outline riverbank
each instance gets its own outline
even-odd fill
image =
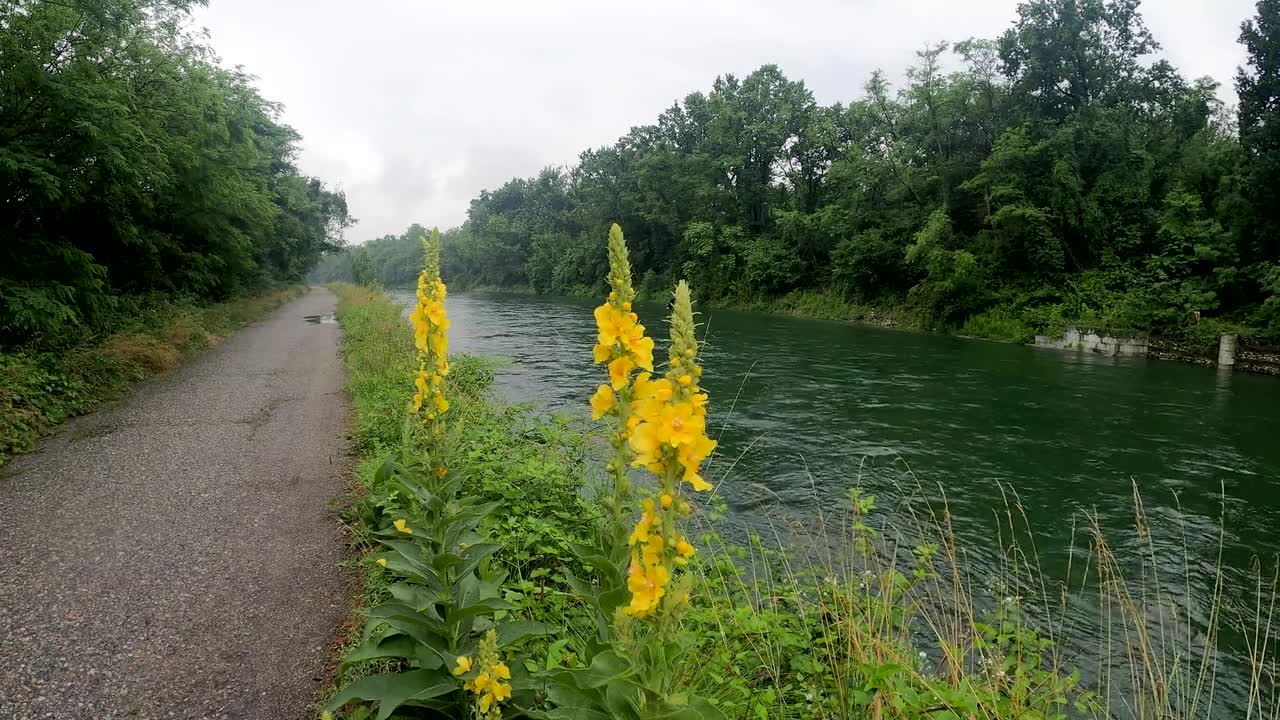
[[[1060,337],[1066,329],[1076,323],[1058,318],[1047,324],[1030,322],[1007,308],[999,307],[968,317],[962,325],[951,326],[925,322],[908,304],[870,305],[852,302],[831,291],[803,290],[776,297],[741,300],[709,300],[702,304],[703,309],[723,309],[780,317],[841,322],[870,327],[949,335],[963,338],[1035,346],[1037,335]],[[1221,335],[1231,334],[1240,337],[1240,353],[1234,369],[1255,374],[1280,375],[1280,339],[1270,337],[1249,326],[1208,317],[1200,322],[1188,324],[1175,334],[1149,336],[1149,358],[1210,367],[1218,366],[1218,345]],[[465,289],[470,292],[492,292],[528,296],[540,296],[530,287],[470,286]],[[642,302],[665,304],[667,297],[641,289],[636,297]],[[598,293],[589,288],[580,288],[566,297],[589,298]],[[1083,327],[1095,327],[1099,324],[1079,323]],[[1146,336],[1144,332],[1129,330],[1131,334]]]
[[[681,689],[705,697],[727,717],[1013,718],[1039,712],[1044,717],[1193,717],[1188,697],[1202,697],[1219,673],[1238,673],[1252,661],[1242,656],[1220,667],[1198,638],[1217,638],[1218,624],[1248,625],[1213,602],[1211,628],[1195,625],[1166,593],[1147,594],[1138,578],[1160,577],[1159,589],[1202,580],[1199,569],[1169,566],[1162,550],[1168,528],[1147,531],[1138,505],[1139,531],[1116,541],[1129,550],[1121,561],[1111,554],[1108,535],[1081,517],[1079,577],[1046,577],[1039,572],[1037,550],[1017,502],[1006,508],[1008,529],[990,543],[1004,547],[1002,567],[976,576],[953,532],[948,506],[931,491],[914,486],[883,512],[871,496],[855,491],[804,528],[777,524],[769,540],[756,536],[741,546],[726,545],[715,533],[723,502],[715,498],[694,512],[703,535],[693,564],[694,601],[681,626],[690,647],[677,673]],[[513,650],[529,686],[590,656],[590,604],[572,578],[590,574],[571,550],[600,531],[601,511],[585,499],[599,475],[585,450],[603,438],[505,406],[491,391],[489,366],[481,360],[457,357],[450,375],[450,415],[455,416],[450,468],[461,475],[465,496],[502,505],[485,538],[498,546],[491,569],[508,573],[500,592],[511,604],[509,618],[561,628],[549,637],[534,637]],[[358,446],[362,448],[361,485],[368,498],[386,492],[377,470],[403,446],[406,404],[412,391],[413,350],[401,306],[367,290],[338,287]],[[366,502],[350,515],[353,536],[366,553],[364,606],[378,606],[401,575],[378,565],[377,536],[390,521]],[[373,674],[413,668],[403,660],[360,660],[367,650],[348,656],[339,681],[344,687]],[[1084,648],[1063,629],[1095,628]],[[1181,629],[1161,638],[1148,632],[1149,621]],[[548,711],[548,696],[533,693],[529,706]],[[364,628],[352,636],[353,649],[378,629]],[[1255,702],[1233,697],[1232,710]],[[1109,648],[1100,659],[1095,653],[1104,637]]]
[[[68,419],[94,411],[104,401],[120,397],[132,384],[168,371],[232,333],[304,293],[303,287],[292,287],[261,295],[213,304],[201,304],[160,295],[128,299],[108,333],[97,337],[49,340],[33,346],[0,351],[0,467],[12,457],[32,450],[37,440],[56,431]]]

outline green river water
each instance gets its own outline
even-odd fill
[[[879,497],[881,512],[890,523],[907,487],[921,486],[936,505],[945,494],[957,538],[975,578],[998,574],[997,527],[1007,508],[1002,486],[1017,495],[1033,533],[1041,571],[1050,580],[1062,578],[1073,553],[1079,562],[1090,544],[1081,527],[1085,513],[1095,513],[1122,563],[1137,565],[1133,488],[1142,496],[1158,564],[1178,583],[1161,592],[1199,632],[1209,618],[1219,549],[1219,518],[1226,520],[1222,549],[1227,603],[1246,603],[1253,591],[1250,568],[1256,558],[1270,569],[1280,549],[1280,380],[1147,359],[1115,358],[834,323],[711,310],[699,316],[707,339],[704,381],[711,395],[710,433],[721,445],[707,474],[727,503],[726,534],[741,538],[750,530],[775,538],[781,528],[815,528],[820,517],[840,508],[849,488],[858,485]],[[585,417],[587,399],[605,372],[590,363],[594,332],[590,300],[510,294],[456,293],[448,299],[453,350],[509,359],[497,376],[508,399]],[[1248,686],[1237,635],[1227,632],[1221,638],[1221,667],[1213,703],[1225,717],[1234,715]],[[1099,612],[1085,592],[1064,627],[1083,655],[1098,652]],[[637,307],[653,334],[664,308]]]

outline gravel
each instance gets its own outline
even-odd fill
[[[304,316],[331,313],[336,300],[327,290],[314,289],[169,375],[141,385],[125,400],[72,422],[33,453],[0,470],[0,719],[268,718],[275,720],[311,717],[315,693],[324,685],[348,606],[351,577],[341,566],[346,548],[329,501],[342,495],[350,467],[345,440],[344,372],[338,354],[339,326],[305,322]]]

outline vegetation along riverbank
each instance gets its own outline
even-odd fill
[[[1133,536],[1109,539],[1085,516],[1080,517],[1079,563],[1061,579],[1040,574],[1034,540],[1012,498],[1000,539],[1004,561],[995,577],[971,577],[944,499],[922,488],[903,488],[909,499],[885,513],[874,498],[855,489],[814,528],[778,528],[777,537],[730,545],[715,534],[719,502],[707,478],[731,482],[713,438],[707,437],[706,413],[726,412],[726,398],[708,398],[699,381],[704,373],[686,285],[674,293],[669,342],[657,343],[631,306],[635,291],[622,234],[616,227],[609,241],[608,299],[594,311],[598,337],[599,386],[580,390],[595,422],[589,429],[504,405],[491,388],[493,366],[483,359],[448,354],[448,321],[433,240],[409,325],[398,302],[362,286],[337,286],[361,463],[359,497],[347,517],[365,578],[361,613],[325,711],[343,716],[617,718],[1191,718],[1226,714],[1277,718],[1273,571],[1259,568],[1256,602],[1233,604],[1221,598],[1221,578],[1186,565],[1172,573],[1153,537],[1190,536],[1186,528],[1151,529],[1136,497]],[[1188,618],[1177,606],[1177,588],[1192,582],[1218,586],[1211,618]],[[1065,625],[1095,626],[1094,648],[1063,642]],[[1221,675],[1247,677],[1245,692],[1213,694]],[[1218,650],[1223,632],[1246,638],[1230,657]],[[1132,550],[1119,559],[1110,548],[1113,540]]]
[[[1000,37],[926,45],[896,88],[885,73],[873,73],[859,98],[822,106],[807,86],[770,64],[742,77],[726,75],[679,100],[652,122],[635,126],[614,144],[583,150],[575,164],[508,181],[473,198],[464,224],[448,232],[443,264],[456,286],[526,287],[543,293],[590,294],[607,261],[595,238],[615,220],[628,229],[640,296],[664,297],[676,278],[688,277],[700,301],[839,319],[865,319],[1009,340],[1027,340],[1072,324],[1134,329],[1200,346],[1199,337],[1232,333],[1269,339],[1280,335],[1280,253],[1275,215],[1280,159],[1274,103],[1277,72],[1275,3],[1265,1],[1240,32],[1246,62],[1235,78],[1187,78],[1162,56],[1135,3],[1035,1],[1019,4],[1017,16]],[[323,263],[322,275],[351,277],[354,262],[389,286],[409,285],[415,229]],[[1223,102],[1220,82],[1234,80],[1235,114]]]

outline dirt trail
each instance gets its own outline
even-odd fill
[[[345,546],[328,501],[343,494],[346,474],[344,372],[338,354],[339,326],[303,319],[334,312],[335,298],[326,290],[314,289],[167,376],[142,385],[124,401],[73,422],[31,454],[0,470],[0,719],[179,718],[287,719],[308,717],[347,605],[349,576],[339,565]]]

